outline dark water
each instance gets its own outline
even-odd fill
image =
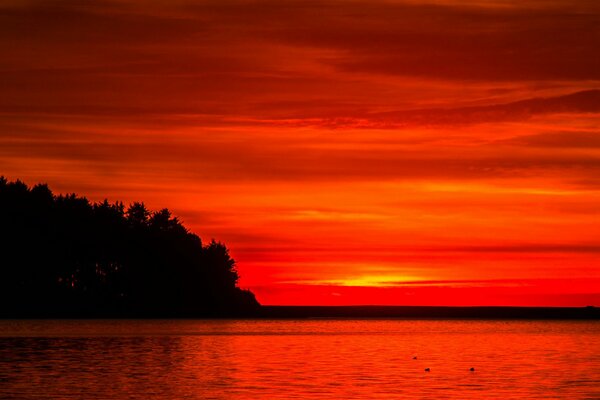
[[[416,321],[383,320],[308,320],[296,321],[0,321],[0,399],[265,399],[429,398],[481,398],[490,399],[535,398],[600,399],[600,323],[577,321]]]

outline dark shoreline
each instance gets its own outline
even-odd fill
[[[261,306],[260,313],[262,318],[288,319],[309,318],[386,318],[409,319],[567,319],[600,320],[600,307],[532,307],[486,306],[457,307],[449,306]]]
[[[206,314],[132,313],[122,313],[122,314],[86,312],[77,313],[53,312],[19,314],[6,314],[0,315],[0,319],[448,319],[509,320],[513,319],[546,320],[600,320],[600,307],[529,307],[507,306],[473,306],[465,307],[443,306],[378,306],[367,305],[363,306],[261,306],[253,311]]]

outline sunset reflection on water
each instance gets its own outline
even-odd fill
[[[0,397],[26,399],[84,398],[89,399],[171,399],[332,398],[508,398],[600,398],[600,323],[577,321],[479,321],[437,320],[409,321],[395,320],[204,321],[0,321]]]

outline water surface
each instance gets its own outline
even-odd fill
[[[130,321],[0,321],[0,398],[31,399],[279,399],[405,398],[577,398],[600,399],[600,322],[573,321],[308,320]]]

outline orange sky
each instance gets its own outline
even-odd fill
[[[56,192],[76,192],[93,200],[142,200],[153,209],[168,207],[206,241],[212,237],[225,242],[238,262],[242,287],[251,288],[263,304],[600,305],[600,2],[595,0],[445,1],[157,1],[66,1],[4,0],[0,6],[0,175],[30,183],[48,182]]]

